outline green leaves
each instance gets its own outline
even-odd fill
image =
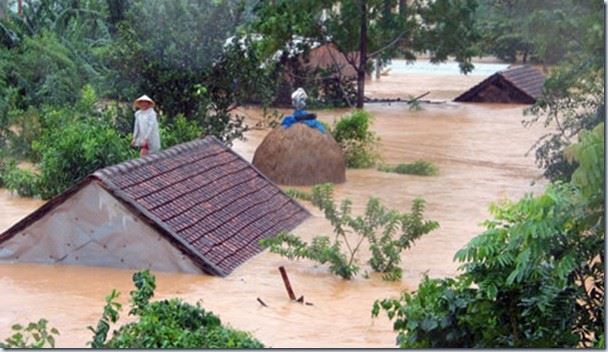
[[[3,342],[0,342],[0,348],[14,349],[17,348],[55,348],[55,335],[59,335],[59,331],[55,328],[48,328],[48,321],[45,319],[41,319],[37,322],[31,322],[24,326],[20,324],[14,324],[10,329],[15,333]]]
[[[414,294],[405,293],[401,298],[381,307],[394,320],[400,346],[408,348],[451,347],[478,347],[485,348],[508,347],[588,347],[602,344],[601,336],[605,333],[604,282],[604,236],[604,207],[603,178],[594,177],[594,170],[603,171],[603,149],[604,137],[601,124],[592,132],[582,134],[580,142],[568,149],[571,158],[581,162],[570,183],[558,183],[547,186],[544,194],[537,196],[527,195],[517,202],[505,202],[491,207],[492,219],[485,222],[486,231],[473,239],[455,255],[455,259],[463,263],[460,268],[464,272],[455,279],[424,279]],[[372,314],[377,315],[380,309],[376,303],[372,308]]]
[[[154,302],[150,302],[156,288],[155,277],[146,270],[134,273],[133,279],[136,289],[131,292],[131,308],[130,313],[136,317],[135,321],[122,325],[118,330],[114,330],[110,339],[108,340],[110,325],[116,323],[121,306],[116,301],[118,294],[115,290],[107,297],[103,315],[95,329],[88,327],[94,334],[93,339],[90,343],[93,348],[201,348],[260,348],[264,347],[260,342],[247,333],[223,326],[220,319],[215,314],[206,311],[198,304],[192,305],[175,298]]]
[[[334,227],[335,238],[333,242],[327,236],[316,236],[309,245],[293,234],[281,233],[272,238],[261,240],[260,245],[270,248],[271,252],[276,253],[291,259],[307,258],[323,264],[330,263],[330,271],[346,279],[351,279],[359,270],[357,254],[363,241],[367,240],[372,256],[368,261],[373,270],[383,273],[383,279],[393,281],[401,279],[402,270],[399,266],[401,259],[402,250],[409,248],[413,242],[421,236],[437,228],[438,224],[434,221],[423,220],[424,202],[421,198],[413,201],[411,214],[388,209],[382,205],[379,199],[373,197],[369,199],[363,216],[353,216],[351,200],[344,199],[337,209],[333,196],[333,187],[330,183],[314,186],[311,194],[307,196],[314,205],[323,211],[325,216]],[[350,234],[356,235],[354,242]],[[342,248],[346,249],[346,254],[342,253]]]
[[[379,138],[370,130],[373,119],[371,114],[363,110],[357,110],[348,115],[342,117],[339,121],[335,122],[331,131],[332,135],[344,151],[347,167],[352,168],[366,168],[373,167],[379,157],[376,149]]]
[[[399,164],[395,166],[385,165],[380,165],[378,168],[379,171],[396,173],[401,174],[406,174],[426,176],[434,176],[438,174],[438,169],[435,165],[430,162],[422,160],[417,160],[412,163],[404,164]]]

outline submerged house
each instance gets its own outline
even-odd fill
[[[544,82],[544,76],[540,71],[529,65],[510,68],[497,72],[454,99],[454,101],[461,102],[476,102],[507,103],[533,104],[541,94]]]
[[[0,235],[0,262],[21,261],[25,262],[87,265],[200,273],[224,276],[261,251],[258,241],[286,230],[291,230],[311,214],[283,192],[250,164],[213,137],[179,145],[159,153],[98,170],[62,194],[54,198]]]

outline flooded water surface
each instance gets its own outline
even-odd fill
[[[427,201],[426,217],[439,221],[441,228],[423,237],[403,255],[404,278],[398,283],[383,282],[378,275],[360,276],[350,282],[331,275],[325,267],[306,260],[293,262],[266,251],[245,263],[226,278],[170,273],[157,273],[157,298],[180,297],[191,303],[199,301],[235,328],[250,331],[266,345],[274,347],[395,347],[395,335],[387,318],[372,319],[370,313],[374,300],[397,295],[403,290],[413,290],[426,272],[433,277],[456,275],[458,264],[452,261],[455,252],[482,231],[481,222],[488,217],[488,205],[505,198],[516,199],[528,192],[540,192],[544,186],[543,180],[532,184],[540,175],[532,156],[524,156],[529,148],[544,132],[541,126],[526,129],[521,125],[523,105],[458,104],[449,102],[441,104],[422,104],[422,111],[410,111],[406,104],[369,104],[365,107],[375,116],[373,129],[380,137],[380,152],[384,163],[394,164],[422,159],[433,162],[439,169],[439,176],[427,177],[383,173],[372,169],[347,171],[347,182],[336,187],[336,199],[350,198],[354,201],[354,213],[361,212],[369,196],[379,197],[387,206],[409,212],[413,198],[420,197]],[[86,326],[94,326],[101,315],[105,296],[115,288],[122,292],[121,301],[127,303],[133,271],[104,268],[23,264],[2,264],[0,268],[0,337],[8,336],[12,324],[37,320],[43,317],[60,330],[58,347],[82,347],[92,337]],[[481,80],[483,76],[436,75],[424,73],[399,73],[368,83],[368,94],[379,97],[404,96],[430,90],[434,99],[450,99]],[[0,232],[43,204],[38,200],[22,199],[0,190]],[[319,211],[305,204],[313,216],[293,231],[307,240],[316,235],[331,233],[331,227]],[[248,140],[236,142],[234,149],[248,160],[252,160],[254,151],[268,131],[255,130],[248,132]],[[278,266],[285,266],[297,296],[303,295],[312,306],[289,302],[278,271]],[[343,110],[316,111],[321,119],[330,123],[347,111]],[[260,118],[260,111],[255,108],[241,110],[251,124]],[[256,298],[262,299],[269,307],[260,306]]]

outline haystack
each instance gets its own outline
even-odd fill
[[[322,133],[318,130],[299,123],[287,128],[280,126],[271,131],[256,150],[253,161],[253,165],[269,178],[276,183],[285,185],[306,186],[329,182],[334,183],[345,183],[345,171],[346,167],[344,155],[340,147],[329,133]]]

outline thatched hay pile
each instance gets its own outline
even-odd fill
[[[280,126],[271,131],[256,150],[253,160],[253,165],[274,182],[279,184],[305,186],[328,182],[335,183],[345,182],[345,171],[346,167],[344,155],[339,145],[328,132],[324,133],[300,123],[297,123],[288,128]]]

